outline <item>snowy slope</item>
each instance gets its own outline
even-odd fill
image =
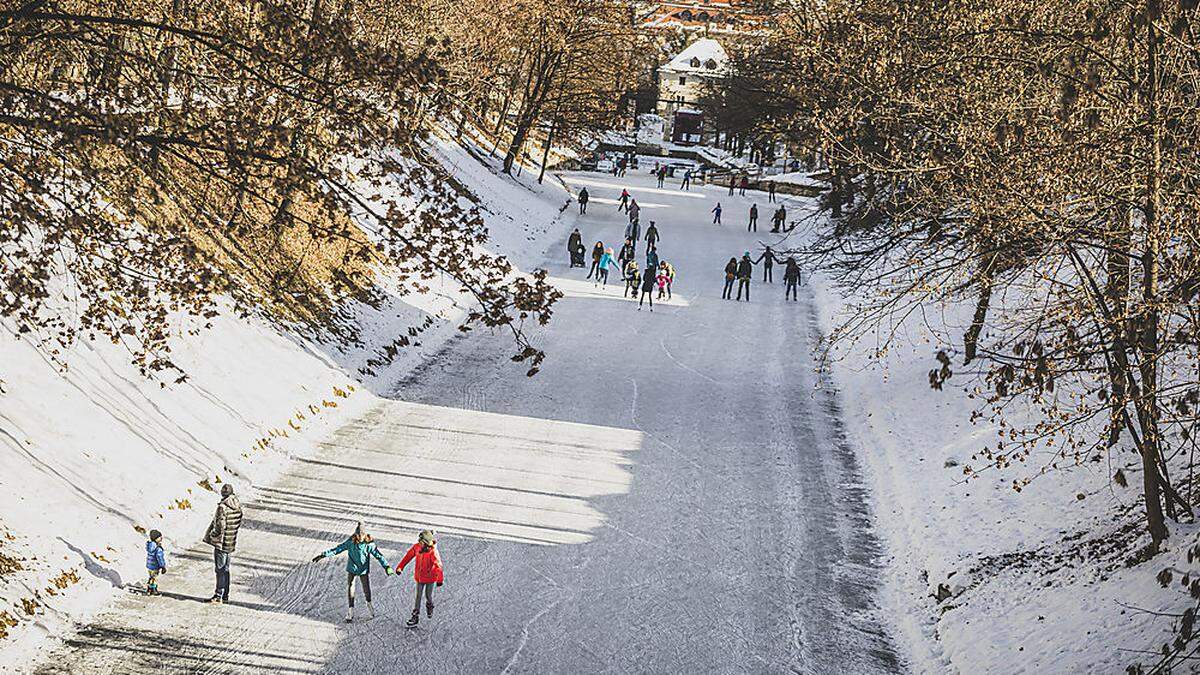
[[[371,405],[374,390],[415,366],[453,337],[465,310],[453,302],[455,288],[443,279],[440,296],[399,296],[379,311],[353,307],[346,312],[363,326],[365,341],[348,348],[290,335],[262,321],[219,316],[212,329],[187,336],[188,322],[179,322],[174,358],[191,376],[187,383],[174,386],[140,378],[119,346],[81,343],[62,357],[64,370],[28,343],[17,339],[12,326],[0,323],[0,557],[0,635],[0,671],[26,661],[49,635],[61,635],[74,622],[86,619],[122,588],[144,579],[144,530],[161,529],[168,551],[181,549],[199,539],[215,504],[219,481],[233,482],[241,493],[252,496],[255,486],[273,479],[297,457],[313,452],[316,442],[334,426]],[[567,198],[561,184],[534,185],[527,175],[516,182],[479,163],[459,146],[435,139],[431,150],[478,198],[491,234],[493,250],[510,258],[520,267],[539,259]],[[385,343],[428,316],[433,320],[414,346],[372,377],[360,377],[360,369]]]
[[[1186,568],[1184,547],[1196,537],[1189,527],[1176,528],[1168,552],[1146,564],[1127,569],[1126,560],[1145,538],[1137,489],[1114,486],[1109,478],[1120,464],[1137,459],[1132,452],[1115,453],[1110,461],[1040,473],[1053,454],[1044,448],[1027,462],[964,481],[963,468],[984,445],[996,443],[998,429],[986,419],[972,424],[971,375],[955,374],[942,392],[930,389],[927,378],[937,350],[959,347],[972,307],[929,307],[902,325],[884,357],[877,360],[868,355],[883,345],[862,343],[838,349],[831,364],[833,379],[843,396],[847,426],[860,451],[878,507],[878,527],[892,558],[885,593],[891,615],[917,669],[927,672],[998,673],[1120,672],[1169,639],[1169,621],[1139,610],[1178,612],[1186,602],[1178,588],[1162,589],[1154,577],[1164,567]],[[818,276],[816,287],[826,333],[852,311],[845,292]],[[1014,479],[1038,476],[1019,493],[1011,487]],[[1018,421],[1029,413],[1014,405],[1008,415]],[[935,600],[940,585],[952,597]],[[1131,542],[1130,546],[1114,546],[1117,539]]]

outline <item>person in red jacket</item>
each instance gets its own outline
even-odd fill
[[[432,617],[434,606],[432,599],[434,585],[441,587],[444,581],[442,561],[437,549],[433,530],[424,530],[420,534],[417,542],[409,549],[395,569],[398,575],[410,560],[414,560],[414,578],[417,584],[414,611],[406,625],[410,628],[416,627],[419,622],[421,598],[424,593],[426,600],[427,617]]]

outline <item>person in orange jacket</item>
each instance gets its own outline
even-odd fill
[[[433,530],[424,530],[420,534],[417,542],[409,549],[395,569],[398,575],[410,560],[414,560],[414,578],[417,584],[414,611],[406,626],[410,628],[416,627],[419,622],[421,598],[424,593],[426,600],[427,617],[432,617],[434,606],[432,598],[434,585],[439,587],[443,585],[444,579],[442,562],[437,549]]]

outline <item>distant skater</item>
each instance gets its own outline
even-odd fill
[[[661,300],[665,297],[669,297],[667,294],[671,279],[671,268],[666,261],[662,261],[659,266],[657,273],[656,279],[658,287],[658,299]]]
[[[598,280],[598,273],[600,262],[605,250],[603,243],[598,240],[592,250],[592,263],[587,276],[586,279],[591,279],[595,275]]]
[[[638,310],[640,310],[644,301],[649,301],[649,311],[653,312],[653,293],[656,282],[656,273],[654,268],[648,267],[643,274],[641,285],[641,293],[639,299]]]
[[[636,297],[638,286],[640,282],[640,277],[638,263],[634,260],[628,260],[623,267],[623,278],[625,282],[623,297]]]
[[[800,269],[793,256],[786,259],[784,275],[785,287],[785,302],[790,295],[792,300],[797,302],[798,285],[800,281]]]
[[[650,271],[656,270],[659,264],[659,256],[656,247],[652,245],[647,249],[646,260],[647,269],[652,270]]]
[[[664,165],[657,170],[657,188],[664,188],[665,179],[667,174],[667,169]]]
[[[746,251],[738,264],[737,273],[738,287],[736,300],[741,302],[743,290],[745,290],[746,301],[750,302],[750,287],[753,269],[753,263],[750,257],[749,251]]]
[[[736,175],[731,174],[729,184],[729,189],[728,196],[734,196],[737,183]]]
[[[654,221],[650,221],[649,225],[645,233],[645,240],[648,246],[655,246],[660,240],[659,232]]]
[[[721,221],[722,207],[719,201],[712,210],[714,217],[713,223],[720,225]]]
[[[625,231],[625,238],[633,251],[636,251],[636,246],[640,238],[640,225],[638,221],[634,219],[631,219]]]
[[[630,194],[627,189],[622,189],[620,200],[618,207],[619,212],[624,212],[628,211],[629,207],[630,198]]]
[[[348,605],[345,621],[349,624],[353,619],[353,612],[355,604],[355,581],[357,580],[362,591],[370,617],[376,616],[373,607],[369,574],[370,568],[370,558],[374,557],[378,563],[385,571],[385,575],[391,575],[393,571],[370,535],[366,533],[362,522],[360,520],[351,536],[339,545],[313,557],[313,563],[343,553],[347,554],[346,568],[347,576],[347,599]]]
[[[407,552],[395,569],[398,575],[410,561],[414,561],[414,579],[416,583],[416,598],[412,615],[406,626],[413,629],[419,624],[421,599],[425,595],[427,617],[432,618],[434,607],[433,596],[434,586],[441,587],[444,582],[444,569],[442,560],[438,551],[434,531],[424,530],[420,534],[417,542]]]
[[[580,189],[578,197],[579,207],[579,212],[581,215],[586,214],[587,205],[589,200],[589,194],[587,188],[585,187]]]
[[[771,231],[773,233],[777,233],[781,232],[786,221],[786,208],[782,205],[780,205],[773,215],[773,227]]]
[[[753,204],[750,208],[749,215],[748,231],[757,231],[757,227],[758,213],[757,204]]]
[[[567,247],[570,259],[570,268],[583,267],[583,254],[584,248],[582,244],[582,237],[578,228],[575,228],[569,237]]]
[[[598,274],[595,283],[599,283],[603,286],[607,286],[608,275],[608,271],[610,267],[620,273],[621,271],[614,259],[612,249],[608,247],[600,257]]]
[[[738,267],[738,262],[735,257],[731,257],[724,269],[725,277],[722,299],[731,299],[734,283],[737,277]]]
[[[776,186],[774,181],[768,181],[768,200],[770,204],[776,202]]]
[[[745,174],[741,178],[739,185],[739,196],[745,197],[748,187],[748,178]]]
[[[639,221],[641,207],[636,201],[636,199],[631,199],[628,208],[629,219],[631,223],[637,225]],[[636,236],[634,238],[636,241]]]
[[[764,263],[764,268],[763,283],[773,283],[773,266],[775,262],[774,255],[769,245],[754,263],[757,264],[760,262]]]
[[[619,267],[623,270],[628,262],[636,258],[636,250],[632,241],[627,238],[618,254],[617,261]]]
[[[680,188],[681,190],[690,191],[690,187],[692,175],[691,169],[687,169],[684,173],[681,181]]]

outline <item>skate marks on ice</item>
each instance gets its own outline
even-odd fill
[[[284,477],[249,500],[233,563],[232,605],[207,605],[213,582],[211,549],[203,546],[175,553],[160,597],[126,594],[70,639],[39,673],[137,673],[352,672],[356,663],[379,665],[381,655],[361,656],[349,640],[375,650],[391,650],[411,607],[412,575],[385,577],[377,567],[372,575],[376,618],[368,623],[364,597],[360,594],[354,623],[345,624],[345,566],[333,561],[309,562],[308,558],[344,539],[361,519],[394,564],[418,530],[433,527],[453,551],[464,538],[538,547],[587,543],[605,524],[605,515],[591,503],[598,497],[625,494],[631,481],[631,454],[641,448],[642,436],[638,431],[385,400],[333,434],[313,457],[299,458]],[[465,593],[464,578],[453,589]],[[468,399],[481,393],[463,391]]]
[[[804,626],[824,626],[822,633],[798,636],[807,661],[853,672],[903,672],[903,668],[876,601],[884,563],[884,550],[874,531],[870,497],[859,470],[857,454],[846,433],[838,392],[826,372],[817,373],[813,396],[805,397],[806,417],[816,430],[827,456],[819,460],[811,453],[801,453],[801,470],[811,479],[804,481],[805,503],[824,504],[826,513],[808,517],[803,525],[809,541],[820,543],[810,549],[805,573],[813,575],[809,588],[815,602],[805,603],[801,610],[805,617]],[[805,305],[804,321],[810,348],[815,348],[821,337],[816,307],[809,296]]]

